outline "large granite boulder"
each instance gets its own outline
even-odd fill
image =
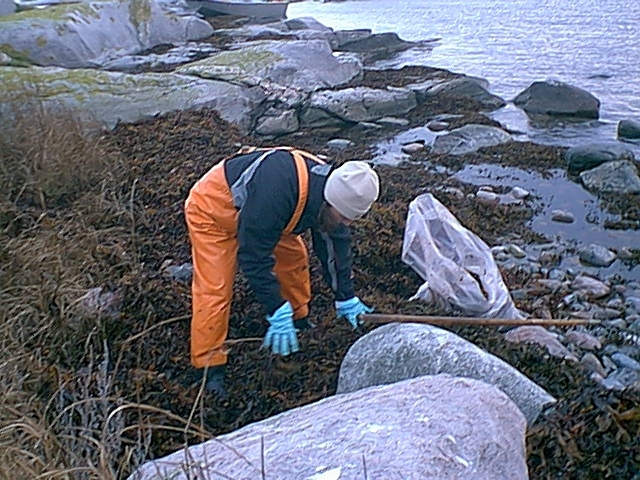
[[[528,478],[525,442],[526,421],[516,405],[499,389],[477,380],[438,375],[407,380],[393,385],[373,387],[348,394],[333,396],[305,406],[293,409],[200,444],[179,450],[165,457],[146,463],[130,476],[129,480],[220,478],[243,480],[266,478],[284,480],[447,479],[523,480]]]
[[[483,125],[469,124],[454,130],[449,133],[436,137],[433,146],[432,153],[439,154],[461,155],[474,152],[481,148],[500,145],[508,142],[513,138],[506,132],[496,127],[487,126]]]
[[[402,40],[396,33],[388,32],[384,33],[354,36],[351,40],[347,40],[339,42],[339,51],[351,52],[357,53],[365,64],[369,64],[379,60],[386,59],[392,57],[398,53],[420,45],[419,43]]]
[[[41,66],[58,66],[70,68],[86,68],[99,66],[123,55],[135,54],[158,45],[202,39],[214,33],[211,25],[198,17],[182,3],[159,0],[92,0],[82,2],[55,5],[40,9],[25,10],[0,19],[0,50],[15,59]]]
[[[534,422],[545,406],[557,401],[539,386],[510,365],[449,331],[428,325],[405,323],[394,323],[377,328],[359,339],[352,345],[342,363],[339,374],[337,393],[347,393],[377,385],[391,384],[403,380],[428,375],[446,374],[477,379],[498,387],[510,397],[523,413],[530,424]]]
[[[640,179],[635,165],[628,161],[624,160],[605,163],[593,169],[585,171],[580,174],[581,181],[587,189],[600,193],[635,194],[640,193]]]
[[[633,152],[623,144],[611,142],[596,142],[569,148],[565,153],[565,158],[567,162],[567,166],[570,173],[575,174],[594,168],[604,163],[621,160],[629,160],[633,161],[635,157]]]
[[[339,90],[325,90],[316,92],[312,94],[306,108],[307,112],[303,114],[303,119],[313,118],[315,111],[320,111],[346,122],[370,122],[378,120],[384,117],[395,116],[400,116],[408,112],[417,106],[415,95],[411,90],[399,88],[377,89],[365,87],[358,87]]]
[[[334,57],[330,45],[324,40],[274,40],[249,42],[230,50],[220,52],[200,61],[181,66],[177,71],[182,73],[199,76],[203,78],[223,80],[248,85],[262,85],[269,82],[309,92],[327,88],[338,88],[363,77],[363,66],[356,58]]]
[[[498,109],[506,105],[505,100],[491,93],[487,90],[487,82],[471,77],[463,76],[459,78],[451,79],[438,78],[406,86],[416,93],[418,103],[423,103],[430,100],[438,100],[442,102],[449,100],[451,101],[464,100],[476,103],[481,110],[490,111]]]
[[[65,69],[53,67],[32,67],[28,68],[4,67],[0,69],[0,82],[3,88],[0,94],[0,119],[10,118],[10,110],[35,99],[43,102],[46,107],[57,108],[62,107],[78,114],[80,118],[98,119],[106,128],[113,128],[118,122],[129,123],[174,111],[202,108],[211,108],[227,121],[237,124],[247,132],[251,127],[255,110],[265,97],[261,91],[227,83],[168,73],[152,73],[137,75],[88,69]]]
[[[593,119],[599,118],[600,101],[590,93],[580,88],[556,81],[539,81],[533,83],[516,97],[513,102],[516,106],[521,107],[527,114],[586,118]]]

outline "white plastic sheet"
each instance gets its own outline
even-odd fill
[[[461,225],[454,215],[431,194],[424,194],[415,198],[410,205],[405,230],[403,245],[402,260],[416,271],[425,281],[413,298],[431,303],[435,302],[450,309],[457,308],[466,316],[489,318],[523,319],[525,315],[516,308],[492,255],[490,248],[476,235]]]

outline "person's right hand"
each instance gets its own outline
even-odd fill
[[[285,356],[298,351],[299,347],[296,330],[293,321],[293,309],[290,302],[285,302],[282,306],[271,315],[266,317],[270,325],[264,338],[263,347],[267,348],[271,347],[273,354],[278,354]]]

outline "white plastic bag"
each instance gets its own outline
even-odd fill
[[[462,226],[452,213],[430,194],[421,194],[410,203],[403,243],[402,261],[412,267],[425,281],[412,299],[418,299],[431,303],[437,303],[448,308],[455,307],[462,311],[465,316],[490,318],[522,319],[526,316],[516,308],[494,260],[491,250],[478,236]]]

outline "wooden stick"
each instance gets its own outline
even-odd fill
[[[486,326],[523,326],[525,325],[556,326],[597,325],[602,322],[595,320],[571,319],[524,319],[522,320],[510,319],[471,317],[453,317],[431,316],[406,315],[394,314],[362,314],[359,318],[364,321],[375,324],[382,324],[398,322],[403,323],[416,323],[438,325],[463,325]]]

